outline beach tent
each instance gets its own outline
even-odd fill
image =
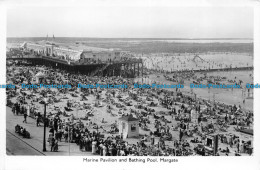
[[[123,116],[120,118],[119,119],[119,134],[122,134],[123,135],[123,139],[134,137],[138,137],[139,135],[139,121],[136,117],[135,119],[131,113],[129,116]]]

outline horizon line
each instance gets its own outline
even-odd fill
[[[226,39],[231,39],[229,40],[234,39],[232,40],[237,39],[237,40],[242,39],[246,39],[253,40],[254,38],[225,38],[221,37],[223,38],[165,38],[161,37],[163,38],[145,37],[146,38],[136,37],[132,38],[128,37],[81,37],[77,36],[73,37],[69,36],[63,36],[65,37],[61,36],[59,37],[55,36],[55,38],[86,38],[103,39],[167,39],[184,40],[212,40],[223,39],[221,40]],[[30,37],[17,37],[11,36],[9,37],[5,37],[8,38],[46,38],[46,36],[44,37],[40,36]],[[48,38],[53,38],[51,37],[50,37]]]

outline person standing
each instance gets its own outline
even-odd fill
[[[55,132],[59,131],[58,130],[58,117],[54,117],[53,124]]]
[[[30,107],[31,106],[27,105],[27,115],[30,116],[31,116],[30,111]]]
[[[96,146],[97,142],[94,140],[92,143],[92,154],[95,154],[96,152]]]
[[[65,142],[68,142],[68,128],[65,128],[64,132],[64,136]]]
[[[236,144],[237,146],[237,153],[240,153],[240,140],[238,139]]]
[[[104,146],[102,142],[99,146],[99,152],[100,156],[103,156],[103,146]]]
[[[153,135],[152,133],[151,140],[151,145],[154,145],[155,139],[154,133]]]
[[[53,138],[52,140],[51,151],[52,152],[54,152],[58,151],[58,140]]]
[[[105,144],[103,146],[103,156],[107,156],[107,148]]]
[[[55,142],[55,138],[54,137],[50,139],[52,140],[50,141],[51,143],[51,152],[54,151]]]
[[[38,128],[39,124],[38,118],[39,120],[38,115],[35,116],[36,120],[36,125]]]
[[[180,127],[179,138],[179,140],[180,142],[183,136],[183,133],[181,128]]]
[[[41,116],[39,112],[38,113],[36,116],[36,123],[37,127],[40,126],[40,118]]]
[[[23,123],[27,123],[27,116],[28,116],[26,112],[24,112],[24,118]]]
[[[17,104],[16,107],[16,114],[19,115],[20,111],[20,104]]]
[[[244,141],[241,141],[240,146],[240,153],[244,153]]]
[[[15,109],[16,111],[15,106],[14,104],[12,107],[12,111],[15,116]]]

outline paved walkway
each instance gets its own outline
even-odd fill
[[[22,153],[18,148],[17,141],[15,142],[9,141],[11,140],[19,138],[20,140],[19,144],[29,147],[34,150],[31,155],[35,155],[35,150],[42,154],[40,155],[55,156],[67,156],[71,155],[72,156],[92,156],[94,155],[90,152],[83,152],[79,150],[79,146],[74,143],[70,143],[70,144],[63,141],[59,143],[59,151],[57,152],[50,152],[50,147],[48,142],[47,141],[48,136],[49,128],[46,128],[46,146],[47,152],[43,152],[42,150],[43,146],[43,130],[44,130],[43,126],[38,127],[37,128],[35,119],[28,117],[27,118],[27,123],[23,123],[23,119],[24,119],[22,115],[17,116],[12,113],[11,108],[7,107],[6,108],[6,125],[7,135],[6,139],[7,147],[7,154],[18,155],[22,155]],[[23,138],[16,133],[15,132],[15,126],[18,124],[25,128],[29,131],[31,135],[31,139],[27,139]],[[28,151],[27,153],[25,150],[24,155],[28,155]],[[23,142],[23,144],[20,143]]]
[[[6,147],[6,153],[7,155],[26,156],[33,156],[31,155],[37,156],[41,156],[44,154],[40,152],[37,149],[33,148],[22,140],[14,135],[8,131],[6,131],[6,142],[7,140]]]

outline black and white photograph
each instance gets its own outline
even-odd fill
[[[209,158],[217,157],[221,160],[232,157],[252,159],[256,156],[255,127],[259,122],[255,121],[255,108],[259,102],[254,100],[260,84],[254,80],[257,66],[256,45],[260,41],[255,39],[255,24],[256,14],[254,5],[216,5],[194,6],[153,5],[149,4],[141,5],[107,5],[109,1],[101,1],[97,5],[76,3],[70,6],[56,4],[30,5],[7,4],[5,10],[5,44],[1,59],[4,64],[2,69],[5,79],[1,80],[1,97],[4,103],[2,109],[5,137],[5,156],[12,159],[22,157],[35,156],[39,157],[50,156],[52,160],[57,156],[76,158],[83,157],[83,162],[92,163],[96,162],[117,163],[121,157],[129,163],[156,163],[169,162],[169,166],[179,162],[189,164],[189,158]]]

